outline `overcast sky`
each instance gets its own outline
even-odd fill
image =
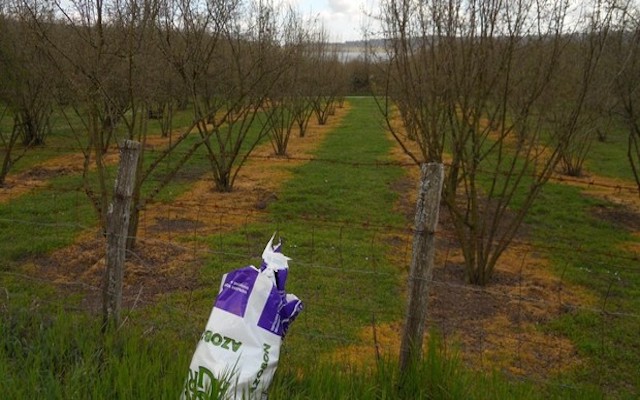
[[[366,12],[377,11],[378,0],[288,0],[289,3],[295,5],[304,17],[318,18],[324,25],[330,35],[330,40],[339,42],[363,39],[362,26],[370,21],[366,16]]]

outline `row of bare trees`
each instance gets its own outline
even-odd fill
[[[195,154],[205,155],[209,163],[209,172],[216,191],[231,191],[239,171],[256,145],[269,136],[277,154],[285,156],[289,136],[295,126],[302,137],[314,110],[321,124],[326,122],[328,111],[345,87],[337,77],[338,52],[327,41],[327,33],[313,21],[305,20],[293,9],[269,0],[90,0],[41,2],[36,0],[2,0],[0,11],[0,60],[1,64],[0,118],[13,118],[13,130],[1,133],[4,159],[0,185],[11,167],[29,146],[41,145],[49,131],[51,114],[65,121],[84,157],[84,189],[94,205],[101,227],[105,227],[113,177],[105,158],[123,139],[136,140],[142,144],[133,197],[129,248],[135,244],[139,213],[167,185]],[[145,152],[150,129],[150,119],[158,119],[162,133],[170,143],[159,153],[151,157]],[[192,114],[191,123],[176,132],[173,120],[178,110]]]
[[[638,83],[640,60],[638,7],[633,1],[588,1],[548,0],[544,1],[442,0],[414,1],[383,1],[381,17],[386,43],[384,79],[376,81],[381,108],[396,139],[416,162],[446,162],[448,166],[443,196],[464,256],[468,280],[472,283],[483,285],[489,281],[499,258],[514,238],[526,214],[555,170],[560,167],[565,173],[579,175],[593,138],[604,135],[616,116],[627,124],[629,131],[629,159],[637,178],[639,164]],[[396,115],[400,116],[402,127],[393,122]]]
[[[486,284],[498,260],[516,234],[522,220],[553,172],[560,166],[566,173],[579,175],[594,137],[605,137],[612,120],[622,121],[629,129],[629,160],[640,186],[640,126],[637,107],[640,60],[638,10],[635,1],[595,0],[577,3],[565,0],[503,2],[490,0],[383,1],[381,15],[386,51],[373,67],[368,64],[346,66],[324,31],[292,10],[269,1],[213,0],[90,0],[41,2],[34,0],[3,0],[0,7],[0,119],[12,118],[12,130],[0,132],[4,149],[0,185],[9,169],[30,146],[41,144],[49,131],[52,112],[63,117],[84,155],[84,185],[104,228],[112,179],[105,158],[117,142],[128,138],[142,143],[131,216],[130,247],[134,246],[139,212],[169,183],[194,154],[206,155],[215,190],[229,191],[252,149],[268,137],[277,155],[285,155],[291,133],[304,136],[310,117],[323,125],[342,99],[348,67],[358,68],[357,84],[367,87],[373,76],[380,104],[395,138],[417,162],[445,161],[449,164],[443,196],[465,257],[470,282]],[[152,158],[145,153],[151,118],[157,118],[169,144]],[[189,126],[173,134],[173,121],[176,110],[189,110],[192,116]],[[402,117],[403,130],[392,122],[396,113]],[[409,142],[418,144],[418,153],[411,152]]]

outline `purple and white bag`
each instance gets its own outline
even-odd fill
[[[268,389],[278,365],[281,344],[290,324],[302,309],[302,302],[294,295],[285,293],[285,285],[288,273],[288,258],[281,253],[281,243],[274,247],[272,237],[262,255],[262,263],[259,269],[252,265],[229,272],[223,276],[218,294],[205,329],[197,346],[190,365],[189,375],[182,392],[181,399],[266,399]]]

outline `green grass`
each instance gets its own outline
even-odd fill
[[[38,164],[54,158],[68,154],[77,153],[81,151],[80,145],[86,146],[87,137],[82,133],[86,131],[80,119],[70,107],[65,110],[68,120],[67,120],[60,109],[55,109],[51,117],[51,133],[45,137],[45,144],[29,150],[11,169],[10,174],[18,174],[27,171]],[[173,121],[174,132],[179,132],[181,127],[191,124],[192,115],[190,111],[176,111]],[[12,131],[12,117],[8,113],[0,122],[0,130],[5,136]],[[158,121],[150,120],[148,132],[149,136],[159,136],[161,131]],[[121,140],[125,137],[123,132],[117,131],[113,140]],[[17,155],[23,150],[19,142],[15,150]]]
[[[0,321],[3,334],[0,340],[0,373],[3,383],[3,398],[14,399],[38,398],[57,399],[102,399],[177,398],[183,378],[177,371],[177,365],[186,365],[190,356],[190,343],[178,341],[163,332],[155,332],[152,336],[131,327],[109,335],[101,336],[99,320],[89,315],[64,311],[55,307],[32,306],[3,310]],[[172,343],[170,348],[161,344]]]
[[[584,308],[595,308],[594,312],[586,309],[567,314],[549,323],[547,329],[567,336],[573,341],[580,353],[587,361],[587,365],[577,373],[576,382],[595,383],[604,394],[615,394],[623,398],[636,396],[640,387],[636,366],[640,365],[640,338],[637,334],[638,322],[637,311],[640,307],[640,272],[637,259],[623,248],[623,244],[636,240],[628,230],[597,217],[594,213],[597,208],[614,209],[619,207],[612,204],[583,195],[579,188],[556,184],[548,184],[526,221],[532,228],[532,234],[539,247],[548,254],[559,276],[563,275],[571,282],[577,283],[595,295],[598,303]],[[618,313],[623,315],[605,315],[600,312],[603,308],[610,313]]]
[[[43,254],[68,245],[72,243],[76,235],[84,229],[93,226],[96,220],[93,210],[85,195],[79,188],[78,178],[63,177],[52,180],[51,185],[60,190],[49,190],[39,189],[14,201],[0,205],[0,251],[3,261],[13,261]]]
[[[408,222],[392,206],[397,196],[391,185],[403,176],[400,167],[375,165],[386,160],[393,144],[384,136],[375,105],[371,99],[352,99],[353,107],[341,126],[334,130],[314,155],[320,160],[297,167],[276,201],[268,207],[267,221],[244,226],[236,232],[198,238],[212,253],[199,275],[192,278],[201,284],[197,290],[168,293],[156,299],[155,303],[133,311],[126,325],[114,335],[100,336],[99,318],[75,310],[81,307],[80,298],[53,286],[10,273],[9,265],[69,244],[82,226],[92,226],[93,217],[83,193],[77,191],[79,178],[71,176],[51,180],[51,190],[38,190],[0,207],[0,381],[5,398],[177,398],[185,377],[189,360],[207,319],[222,273],[258,260],[269,236],[277,229],[284,239],[284,253],[292,257],[288,291],[297,294],[307,305],[287,336],[270,399],[411,399],[415,398],[460,399],[635,398],[639,389],[637,367],[640,363],[637,318],[623,315],[636,314],[640,302],[638,266],[619,246],[633,239],[627,230],[598,218],[592,210],[614,205],[587,197],[576,188],[549,183],[526,221],[531,236],[551,260],[558,274],[594,293],[598,300],[596,311],[607,298],[606,311],[626,314],[607,315],[587,310],[571,312],[539,328],[572,339],[585,363],[581,368],[541,383],[511,381],[500,374],[474,373],[463,366],[455,356],[441,354],[437,338],[431,337],[425,358],[401,377],[395,360],[386,359],[357,366],[331,363],[331,355],[353,345],[373,346],[373,339],[360,336],[367,327],[403,320],[406,265],[395,265],[388,259],[394,237]],[[166,202],[188,187],[190,180],[187,175],[168,190]],[[204,171],[205,159],[199,156],[186,171]],[[615,167],[601,162],[606,174],[617,175]]]
[[[594,141],[589,154],[586,164],[587,174],[591,173],[611,178],[616,178],[628,180],[633,187],[634,178],[633,173],[627,156],[628,144],[628,133],[625,127],[618,123],[612,123],[609,133],[605,142]]]
[[[0,324],[3,334],[0,338],[0,372],[3,379],[3,397],[14,399],[30,398],[65,399],[75,398],[108,399],[171,399],[178,398],[194,343],[174,336],[172,331],[157,331],[149,334],[134,326],[126,326],[122,330],[105,336],[101,335],[98,322],[89,315],[65,312],[54,307],[31,306],[11,309],[0,314]],[[358,368],[343,368],[328,364],[306,365],[303,373],[283,361],[270,390],[270,399],[410,399],[423,398],[446,399],[505,399],[509,398],[530,399],[539,398],[531,385],[510,385],[496,377],[467,372],[454,358],[445,358],[437,351],[441,347],[433,340],[423,361],[410,366],[406,374],[400,376],[396,362],[388,359]]]
[[[515,385],[505,381],[497,375],[470,372],[463,367],[455,356],[440,354],[441,345],[436,338],[431,338],[428,343],[427,350],[421,361],[413,363],[401,374],[396,360],[384,358],[376,362],[357,367],[344,367],[333,364],[321,363],[300,373],[286,365],[281,368],[276,376],[270,394],[271,399],[372,399],[511,399],[537,399],[542,398],[531,385]]]

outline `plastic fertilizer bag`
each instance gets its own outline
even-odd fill
[[[290,324],[302,309],[302,302],[294,295],[285,293],[285,285],[288,273],[288,258],[281,253],[281,243],[274,247],[272,237],[262,255],[262,263],[259,269],[252,265],[229,272],[223,276],[218,294],[205,329],[197,346],[190,365],[189,375],[182,392],[181,399],[266,399],[268,389],[277,367],[282,341]]]

